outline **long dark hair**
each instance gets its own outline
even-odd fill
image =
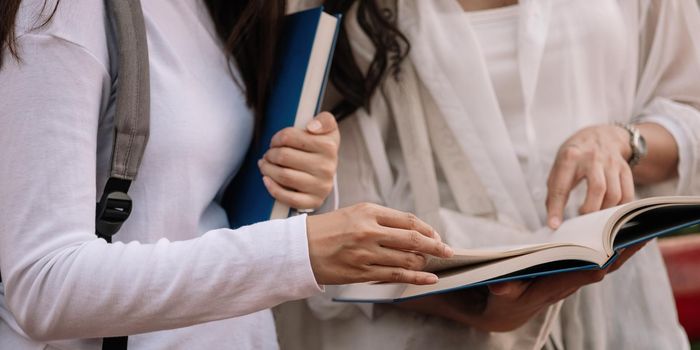
[[[0,69],[3,64],[5,50],[9,50],[12,56],[18,59],[18,55],[15,38],[15,22],[20,3],[20,0],[7,0],[0,2]]]
[[[347,13],[352,5],[357,1],[357,21],[361,28],[368,36],[376,51],[366,74],[362,73],[354,59],[348,35],[345,28],[341,28],[336,48],[333,65],[330,76],[332,82],[344,99],[333,108],[333,113],[339,118],[343,118],[362,106],[369,111],[369,102],[371,97],[380,84],[382,80],[388,76],[398,79],[400,72],[400,63],[407,56],[410,49],[410,43],[397,27],[397,0],[383,1],[387,6],[381,6],[377,0],[326,0],[324,4],[327,11],[333,13]]]
[[[250,0],[246,1],[214,0],[204,0],[214,23],[218,35],[225,45],[227,51],[234,59],[238,67],[245,92],[248,105],[253,109],[258,124],[262,118],[266,99],[270,91],[274,72],[276,50],[282,27],[286,1],[282,0]],[[358,2],[357,20],[364,31],[368,34],[376,49],[375,56],[366,75],[362,74],[353,57],[347,33],[341,29],[331,74],[331,80],[343,97],[343,101],[333,111],[340,116],[346,115],[361,107],[369,108],[369,99],[388,71],[398,77],[399,62],[407,55],[409,47],[407,40],[396,27],[396,14],[392,9],[380,7],[375,0],[325,0],[325,4],[327,12],[336,13],[346,13],[355,1]],[[20,59],[15,33],[16,16],[22,0],[0,0],[0,70],[4,64],[2,52],[8,51],[16,59]],[[43,26],[49,21],[58,6],[58,1]]]
[[[7,49],[13,57],[19,60],[19,54],[15,36],[15,25],[17,13],[21,4],[21,0],[2,0],[0,3],[0,70],[4,63],[4,56],[3,54]],[[59,0],[56,0],[56,3],[44,22],[38,25],[39,28],[45,26],[49,21],[57,9]],[[48,1],[45,1],[40,13],[44,14]]]

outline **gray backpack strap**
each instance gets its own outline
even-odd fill
[[[112,14],[111,18],[115,31],[118,47],[118,65],[119,69],[116,102],[115,130],[116,134],[112,164],[111,176],[122,179],[133,180],[136,176],[147,143],[149,130],[150,97],[149,74],[149,60],[146,34],[140,0],[106,0],[107,8]]]
[[[112,69],[112,74],[116,74],[116,94],[114,123],[115,127],[115,135],[110,176],[97,206],[96,219],[96,234],[110,242],[112,237],[126,220],[131,212],[132,202],[127,193],[131,183],[136,177],[147,143],[149,132],[150,105],[149,63],[146,33],[140,0],[104,0],[108,20],[106,24],[111,60],[117,59],[116,69]]]

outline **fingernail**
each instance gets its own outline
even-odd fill
[[[561,219],[558,217],[555,216],[550,218],[548,223],[551,229],[557,229],[561,224]]]
[[[503,295],[508,293],[510,289],[510,285],[508,284],[494,283],[496,284],[493,284],[489,285],[489,290],[491,294],[496,295]]]
[[[258,167],[261,167],[263,162],[262,158],[261,160],[260,158],[257,163]]]
[[[438,278],[436,275],[432,274],[425,276],[424,279],[425,283],[430,284],[434,284],[438,282]]]
[[[454,251],[450,246],[446,245],[443,244],[444,248],[444,254],[448,257],[450,257],[454,255]]]
[[[322,124],[317,120],[313,119],[307,126],[307,129],[310,131],[314,132],[318,131],[322,128]]]
[[[270,180],[266,177],[268,176],[263,176],[263,178],[262,179],[265,186],[268,187],[270,186],[270,182],[269,182]]]

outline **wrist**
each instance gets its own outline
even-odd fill
[[[614,125],[619,129],[627,134],[627,147],[623,146],[621,149],[621,154],[627,161],[630,167],[635,167],[647,154],[647,143],[638,126],[639,125],[628,123],[629,124],[615,123]],[[620,132],[618,131],[618,137]]]
[[[616,146],[619,150],[622,157],[628,162],[632,155],[632,148],[630,142],[630,138],[629,133],[622,125],[618,124],[614,124],[610,126],[612,127],[616,142]]]
[[[674,135],[671,133],[669,128],[663,124],[652,121],[645,121],[635,125],[644,138],[648,149],[647,153],[642,162],[632,169],[634,175],[635,183],[642,185],[646,185],[653,184],[673,178],[678,176],[679,156],[679,146]]]
[[[323,224],[323,220],[319,220],[319,218],[308,215],[305,215],[306,233],[309,260],[311,271],[316,281],[319,285],[323,285],[327,283],[323,271],[322,266],[319,266],[317,253],[316,251],[318,247],[315,241],[315,237],[314,232],[317,232],[318,226]]]

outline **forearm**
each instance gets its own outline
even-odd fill
[[[94,239],[54,249],[48,246],[56,245],[57,239],[46,238],[47,243],[34,241],[35,249],[23,249],[25,256],[36,262],[24,264],[21,259],[3,260],[2,268],[7,304],[24,330],[34,339],[45,340],[97,337],[139,333],[183,327],[205,322],[244,315],[271,307],[288,300],[307,297],[318,291],[308,261],[304,231],[304,217],[282,221],[273,221],[243,228],[236,231],[224,229],[211,231],[198,239],[173,242],[162,240],[154,244],[124,243],[108,244],[101,240]],[[1,240],[0,247],[10,247],[10,240]],[[58,234],[68,240],[76,234]],[[42,236],[35,232],[23,232],[28,236]],[[44,257],[36,259],[37,251]]]
[[[637,125],[641,134],[646,140],[648,151],[647,155],[634,167],[632,168],[635,184],[640,185],[648,185],[664,181],[672,178],[678,175],[679,150],[676,141],[670,132],[665,128],[657,123],[649,122],[644,122]]]

